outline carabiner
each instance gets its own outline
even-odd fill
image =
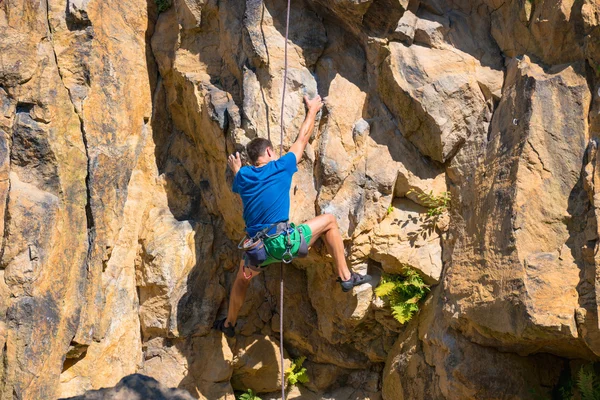
[[[291,263],[293,259],[293,256],[289,249],[286,248],[286,250],[282,255],[282,261],[287,264]]]

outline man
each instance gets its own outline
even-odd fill
[[[289,194],[293,175],[297,170],[297,164],[300,160],[313,130],[316,116],[323,104],[319,95],[311,100],[304,96],[308,111],[297,139],[288,153],[278,159],[270,141],[260,138],[253,139],[247,146],[248,157],[253,166],[242,167],[239,153],[229,156],[228,163],[235,176],[232,190],[241,196],[243,204],[243,215],[248,236],[252,238],[258,233],[267,229],[272,234],[276,223],[289,220],[290,200]],[[231,338],[236,334],[234,330],[239,311],[245,298],[250,281],[260,273],[260,268],[275,262],[280,262],[285,250],[289,249],[295,258],[299,252],[301,241],[301,232],[309,248],[319,238],[323,238],[329,252],[333,257],[342,290],[346,292],[359,285],[369,282],[372,278],[368,275],[363,276],[349,271],[345,258],[343,242],[335,217],[330,214],[322,214],[298,226],[289,234],[289,239],[284,232],[274,237],[264,239],[264,245],[268,254],[267,259],[259,266],[248,265],[247,259],[241,262],[231,293],[227,318],[216,322],[215,327]]]

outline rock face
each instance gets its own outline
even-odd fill
[[[287,82],[283,81],[286,2],[271,0],[172,0],[160,13],[154,0],[0,0],[0,277],[1,399],[120,398],[139,383],[148,396],[169,396],[150,377],[171,389],[172,398],[234,399],[234,391],[253,390],[265,398],[277,398],[281,368],[303,355],[311,382],[290,390],[289,399],[524,399],[533,391],[547,396],[571,364],[600,358],[599,197],[600,177],[600,6],[597,1],[426,0],[292,1]],[[244,232],[240,199],[230,190],[233,176],[226,166],[226,157],[256,137],[270,138],[276,148],[289,149],[304,118],[303,96],[318,93],[327,100],[293,182],[291,219],[297,223],[326,212],[336,215],[352,269],[374,275],[374,283],[343,294],[337,284],[331,257],[319,243],[309,257],[285,267],[284,316],[285,363],[279,361],[279,271],[274,266],[252,282],[232,340],[210,329],[216,317],[224,314],[240,256],[236,247]],[[409,323],[401,326],[372,291],[382,273],[399,274],[406,268],[415,268],[432,289],[419,314]],[[450,207],[432,220],[427,198],[450,192]],[[280,132],[281,95],[285,83],[284,132]]]
[[[470,228],[477,232],[476,242],[471,245],[474,251],[462,250],[452,256],[452,266],[446,277],[449,312],[459,314],[455,324],[468,323],[463,327],[476,342],[489,343],[497,335],[502,337],[500,347],[511,348],[522,355],[548,348],[559,354],[571,357],[585,357],[589,352],[578,332],[574,311],[581,306],[584,288],[579,287],[586,249],[595,238],[585,233],[587,221],[580,208],[586,207],[581,178],[581,169],[589,137],[588,116],[591,95],[580,65],[563,66],[546,72],[525,57],[520,61],[515,60],[508,64],[503,96],[493,119],[486,151],[487,162],[474,172],[473,186],[478,194],[476,202],[482,205],[474,210],[479,226]],[[468,269],[469,282],[451,279],[455,274],[464,275]],[[495,315],[493,320],[482,314],[484,310]],[[470,287],[475,281],[480,290]],[[560,298],[558,302],[552,301],[553,296]],[[551,99],[561,99],[556,104]],[[456,246],[463,246],[462,240]]]

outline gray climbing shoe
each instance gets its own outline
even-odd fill
[[[233,338],[235,335],[235,325],[233,326],[225,326],[226,321],[226,317],[225,319],[218,320],[214,323],[213,328],[222,332],[228,337]]]
[[[358,274],[354,272],[351,272],[351,278],[346,281],[341,280],[341,278],[337,278],[337,280],[340,284],[343,292],[351,291],[353,287],[361,285],[367,283],[371,281],[371,276],[367,274],[363,275]]]

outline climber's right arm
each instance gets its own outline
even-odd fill
[[[308,109],[305,119],[300,129],[298,137],[290,149],[290,152],[295,154],[297,163],[301,160],[304,150],[312,134],[314,127],[316,116],[323,105],[321,98],[318,94],[315,98],[309,100],[308,96],[304,96],[304,100]]]

